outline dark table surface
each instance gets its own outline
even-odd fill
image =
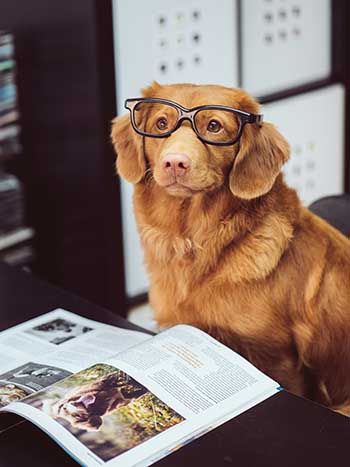
[[[347,463],[349,458],[350,434],[349,419],[283,391],[188,445],[156,464],[160,466],[228,466],[233,464],[256,467],[261,466],[309,466],[327,466]],[[90,318],[132,329],[139,329],[116,315],[73,295],[40,281],[25,273],[20,272],[0,263],[0,330],[4,329],[59,307],[63,308]],[[78,466],[75,462],[45,434],[27,422],[0,434],[0,467],[14,467],[25,466],[45,467]]]

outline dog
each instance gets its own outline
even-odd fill
[[[143,396],[147,393],[147,389],[139,384],[135,387],[131,388],[126,385],[121,385],[119,381],[119,376],[115,374],[111,374],[80,388],[76,388],[69,393],[65,398],[56,402],[49,410],[50,414],[55,418],[61,418],[69,422],[73,427],[87,431],[99,431],[103,423],[103,417],[116,410]]]
[[[24,398],[28,395],[26,391],[21,388],[17,387],[15,384],[9,383],[4,384],[1,381],[0,386],[0,407],[3,407],[13,402],[19,401],[20,400]]]
[[[136,132],[128,115],[118,117],[112,121],[111,139],[117,155],[116,168],[121,177],[134,185],[134,210],[150,279],[149,299],[157,320],[162,327],[184,323],[198,327],[238,352],[289,391],[308,398],[343,413],[350,412],[350,240],[302,205],[295,190],[286,186],[280,169],[290,156],[290,145],[271,123],[258,122],[259,104],[243,90],[211,85],[176,84],[160,85],[155,82],[143,91],[143,98],[156,100],[147,107],[141,102],[134,113],[134,125],[157,136],[148,137]],[[253,119],[244,125],[235,117],[227,120],[217,117],[215,108],[202,113],[202,122],[193,122],[195,109],[205,105],[222,106],[253,114]],[[231,145],[208,144],[206,137],[218,142],[229,139],[241,130],[240,139]],[[165,108],[159,105],[158,98],[180,104],[177,116],[171,105]],[[174,131],[175,120],[180,118]]]

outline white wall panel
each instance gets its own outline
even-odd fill
[[[140,88],[147,86],[155,79],[162,83],[184,82],[213,83],[236,87],[238,83],[237,36],[236,26],[237,14],[236,0],[222,0],[218,3],[211,0],[202,0],[194,2],[186,0],[149,0],[145,1],[135,0],[113,0],[113,11],[117,88],[118,113],[122,113],[124,98],[140,96]],[[143,265],[143,258],[132,210],[132,186],[122,181],[122,200],[123,232],[125,251],[125,263],[127,294],[133,296],[146,291],[148,284]]]
[[[328,77],[331,70],[331,0],[242,0],[242,87],[258,97]]]
[[[343,85],[338,84],[307,93],[281,100],[263,106],[264,120],[272,122],[287,139],[291,145],[291,158],[284,168],[287,183],[297,190],[302,200],[308,204],[323,196],[342,193],[344,189],[343,183],[344,177],[344,91]]]

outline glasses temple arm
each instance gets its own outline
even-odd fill
[[[264,115],[262,114],[250,114],[248,120],[249,123],[257,123],[260,127],[263,121]]]

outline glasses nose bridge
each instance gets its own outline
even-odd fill
[[[193,131],[195,131],[194,120],[194,111],[192,110],[190,110],[179,108],[179,115],[177,125],[176,124],[177,130],[182,125],[183,121],[190,121],[191,125]]]

